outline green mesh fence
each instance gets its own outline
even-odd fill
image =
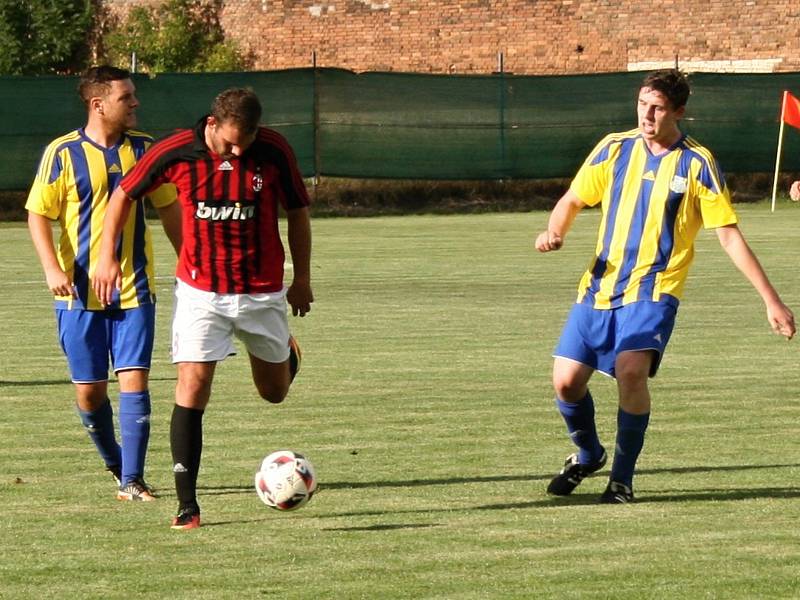
[[[362,178],[451,179],[490,179],[570,177],[595,143],[607,133],[636,127],[635,99],[643,73],[624,73],[572,76],[454,76],[389,73],[357,73],[336,69],[300,69],[270,72],[206,74],[163,74],[155,77],[135,76],[141,106],[138,127],[158,137],[191,124],[206,112],[215,94],[230,86],[250,86],[259,94],[265,107],[264,121],[285,134],[296,151],[303,174]],[[781,96],[785,88],[800,96],[800,73],[754,75],[728,74],[695,74],[691,77],[693,92],[682,127],[714,152],[726,172],[768,172],[774,170]],[[56,136],[84,124],[86,111],[76,96],[76,77],[0,77],[0,113],[4,117],[0,153],[0,189],[26,189],[30,184],[43,146]],[[782,171],[800,171],[800,130],[786,127]]]

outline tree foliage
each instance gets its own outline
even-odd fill
[[[0,0],[0,74],[11,75],[34,75],[54,73],[72,73],[80,71],[85,67],[88,57],[93,15],[93,6],[91,0]]]
[[[235,43],[226,39],[219,17],[224,0],[166,0],[160,4],[152,6],[139,6],[132,8],[124,22],[106,36],[104,41],[110,63],[126,64],[132,53],[136,53],[138,70],[149,72],[197,72],[246,70],[252,62],[251,57],[241,51]]]

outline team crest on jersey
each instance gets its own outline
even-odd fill
[[[252,179],[252,187],[254,192],[260,192],[263,187],[263,178],[260,173],[255,173]]]
[[[687,188],[687,178],[675,175],[672,180],[670,184],[670,190],[675,193],[682,194],[686,192]]]

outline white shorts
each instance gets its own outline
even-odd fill
[[[233,334],[242,341],[249,353],[266,362],[281,363],[289,359],[289,331],[287,313],[286,288],[276,293],[246,294],[221,294],[199,290],[177,279],[175,287],[172,330],[172,363],[220,361],[235,353]]]

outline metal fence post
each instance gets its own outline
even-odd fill
[[[499,84],[499,131],[500,153],[500,161],[501,165],[500,169],[503,174],[507,173],[507,157],[505,124],[506,118],[506,89],[504,63],[504,57],[502,51],[499,51],[497,55],[497,72]],[[499,178],[502,182],[503,177]]]
[[[312,117],[313,139],[313,155],[314,169],[313,184],[316,197],[316,189],[320,181],[320,131],[319,98],[319,71],[317,67],[317,54],[315,49],[312,53],[312,58],[313,78],[312,82],[313,96],[313,113]]]

